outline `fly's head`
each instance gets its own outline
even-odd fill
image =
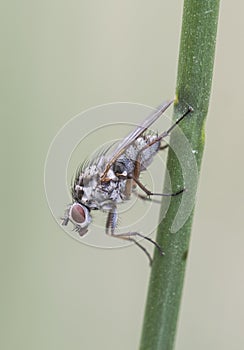
[[[63,225],[67,225],[70,220],[74,225],[74,230],[78,232],[80,236],[82,236],[86,234],[88,230],[88,227],[91,221],[91,218],[89,209],[85,206],[77,202],[72,203],[67,209],[63,218],[62,226]]]
[[[62,225],[67,225],[70,220],[73,223],[75,232],[78,232],[81,237],[86,234],[88,230],[88,227],[91,221],[90,208],[83,203],[88,202],[85,197],[84,186],[84,175],[80,168],[77,173],[71,188],[71,191],[73,202],[67,209],[63,218]]]

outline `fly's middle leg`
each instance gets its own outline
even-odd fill
[[[160,196],[164,196],[169,197],[176,196],[184,192],[186,189],[184,188],[176,192],[172,193],[159,193],[153,192],[149,190],[141,183],[139,179],[133,178],[133,179],[140,188],[145,192],[148,197],[149,195],[149,197],[153,195]]]
[[[162,146],[161,145],[159,149],[160,151],[163,150],[167,149],[169,146],[169,144],[166,144]]]

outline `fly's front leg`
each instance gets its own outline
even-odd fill
[[[118,217],[117,208],[115,207],[111,209],[108,214],[106,224],[106,231],[105,231],[107,235],[115,236],[114,235],[115,229],[118,221]]]
[[[145,239],[153,244],[157,248],[161,255],[165,255],[162,249],[158,244],[158,243],[153,240],[152,239],[137,232],[131,232],[125,233],[115,234],[115,230],[118,219],[118,215],[116,207],[109,211],[106,223],[106,234],[110,235],[112,237],[134,242],[147,256],[151,266],[152,262],[152,258],[147,249],[138,242],[137,243],[136,237],[140,237]]]
[[[151,256],[145,247],[140,244],[136,239],[136,237],[140,237],[148,241],[154,245],[157,249],[159,251],[160,255],[164,255],[164,253],[161,247],[157,242],[152,239],[137,232],[126,232],[128,233],[114,234],[113,233],[113,237],[114,237],[134,242],[147,256],[149,260],[151,266],[153,261]]]

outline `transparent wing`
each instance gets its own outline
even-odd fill
[[[139,137],[164,113],[164,111],[175,101],[173,100],[166,102],[159,106],[155,112],[154,112],[150,115],[138,126],[122,140],[111,154],[110,153],[109,159],[102,177],[105,177],[108,171],[112,165],[117,159],[120,155],[124,153],[127,148]]]

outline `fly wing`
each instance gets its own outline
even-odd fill
[[[117,159],[120,155],[124,153],[127,148],[139,137],[164,113],[164,111],[175,101],[173,100],[166,102],[159,106],[155,112],[154,112],[150,115],[138,126],[121,141],[117,147],[110,155],[109,159],[102,177],[105,178],[106,175],[108,171],[112,165]]]

